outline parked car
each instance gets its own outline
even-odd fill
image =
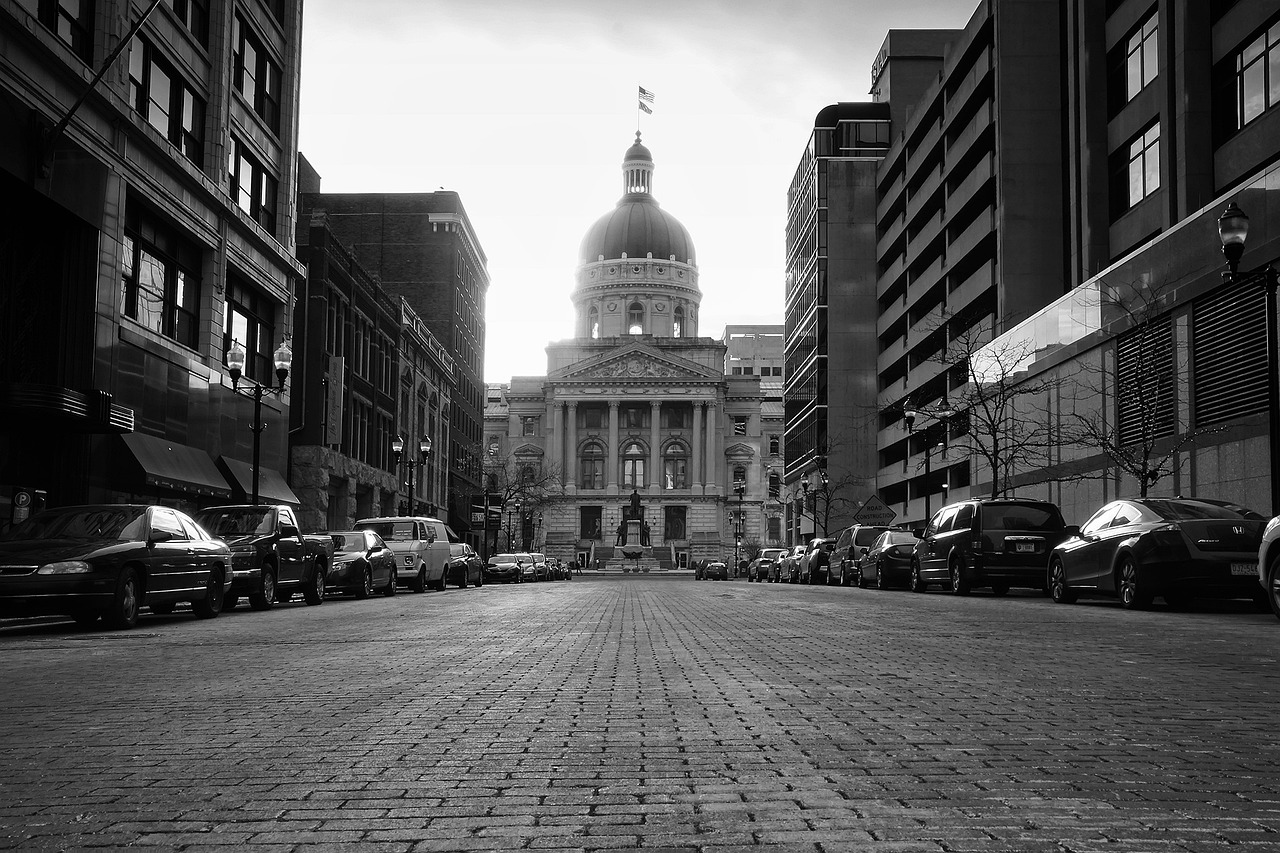
[[[748,570],[748,582],[779,582],[779,561],[787,553],[786,549],[776,548],[765,548],[750,564]]]
[[[540,579],[536,563],[532,554],[527,552],[519,552],[516,555],[521,572],[521,582],[536,582]]]
[[[1162,596],[1170,606],[1179,606],[1192,597],[1251,597],[1263,611],[1270,608],[1270,595],[1258,584],[1259,572],[1257,561],[1266,521],[1259,513],[1229,502],[1200,498],[1147,497],[1112,501],[1101,508],[1074,535],[1053,549],[1048,569],[1048,584],[1054,601],[1071,604],[1080,595],[1117,597],[1126,610],[1148,606],[1155,596]]]
[[[545,556],[541,553],[534,552],[529,555],[533,562],[536,580],[541,581],[547,581],[552,580],[550,566]]]
[[[1067,526],[1056,503],[1034,499],[1001,498],[997,499],[973,499],[949,504],[935,513],[924,529],[912,532],[920,540],[914,545],[909,588],[920,593],[933,583],[949,585],[955,594],[966,595],[975,587],[990,587],[994,595],[1003,595],[1014,585],[1048,590],[1045,575],[1051,550],[1080,529]]]
[[[232,550],[185,514],[166,506],[120,504],[71,506],[38,512],[0,536],[0,616],[68,615],[86,626],[101,618],[112,628],[133,628],[143,605],[160,615],[172,612],[178,602],[190,602],[197,618],[213,618],[219,614],[232,571]]]
[[[517,555],[509,553],[492,555],[488,560],[484,570],[484,581],[511,583],[522,583],[522,567],[519,562]]]
[[[707,565],[704,574],[707,580],[722,580],[727,581],[729,578],[728,567],[724,562],[718,561],[713,561]]]
[[[302,534],[293,509],[287,505],[228,505],[203,508],[194,515],[196,522],[229,545],[233,555],[231,584],[225,595],[223,610],[233,610],[241,596],[247,597],[253,610],[268,610],[278,601],[286,601],[296,592],[301,592],[308,606],[322,603],[334,552],[333,539],[327,534]]]
[[[484,563],[471,545],[464,543],[454,543],[450,545],[451,551],[448,569],[448,582],[462,588],[470,586],[481,587],[484,583]]]
[[[808,544],[794,545],[779,561],[779,570],[781,581],[795,584],[800,582],[800,561],[808,550]]]
[[[1272,612],[1280,619],[1280,515],[1271,519],[1264,530],[1258,553],[1258,561],[1257,565],[1258,579],[1266,595]]]
[[[799,583],[806,584],[827,584],[836,539],[820,537],[810,541],[808,548],[799,561]]]
[[[450,545],[461,541],[445,523],[434,517],[367,517],[357,521],[355,526],[360,529],[370,529],[379,534],[397,557],[397,583],[408,587],[416,592],[424,592],[428,587],[442,592],[447,584],[446,570],[451,552]]]
[[[351,593],[358,599],[370,598],[376,590],[389,597],[395,595],[397,590],[396,573],[396,556],[380,536],[372,531],[365,529],[329,533],[333,548],[333,564],[326,577],[326,591]]]
[[[859,573],[863,558],[878,536],[889,529],[884,526],[855,524],[843,529],[836,538],[835,547],[831,557],[829,583],[847,586],[860,582]]]
[[[911,559],[917,538],[908,530],[885,530],[876,538],[863,556],[855,574],[857,585],[860,589],[872,584],[878,589],[885,589],[891,586],[906,586],[909,582],[911,571]]]

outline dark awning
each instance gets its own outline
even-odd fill
[[[290,504],[296,506],[300,505],[300,500],[293,492],[282,475],[274,469],[260,466],[258,495],[261,502]],[[247,501],[251,499],[253,490],[253,465],[221,455],[218,460],[218,465],[226,473],[228,481],[234,485]]]
[[[132,460],[140,467],[143,480],[148,485],[199,495],[211,496],[225,499],[231,497],[232,492],[225,477],[221,474],[211,458],[205,451],[157,437],[135,432],[124,434],[120,438]]]

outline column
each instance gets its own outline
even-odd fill
[[[565,450],[566,456],[566,485],[570,494],[576,494],[578,487],[577,416],[577,401],[569,401],[567,405],[567,417],[568,421],[567,442]]]
[[[706,432],[706,484],[708,494],[717,491],[720,480],[720,466],[719,461],[716,457],[717,439],[720,424],[716,403],[712,401],[707,403]]]
[[[702,472],[702,454],[703,450],[702,427],[702,417],[704,405],[701,401],[693,401],[693,425],[690,443],[691,449],[691,469],[689,473],[690,483],[693,494],[698,495],[704,493],[704,480]]]
[[[656,496],[660,495],[663,487],[662,476],[660,444],[660,416],[661,400],[652,400],[650,403],[651,409],[650,455],[649,494]]]
[[[618,490],[620,460],[618,444],[619,428],[619,411],[620,401],[611,399],[608,403],[609,409],[609,446],[606,456],[607,470],[606,474],[607,494],[618,495]]]
[[[558,470],[563,478],[566,468],[564,450],[565,446],[564,417],[564,406],[559,400],[552,400],[552,433],[548,443],[552,470]]]

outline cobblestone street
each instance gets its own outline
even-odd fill
[[[801,851],[1098,851],[1280,850],[1280,746],[1275,739],[1280,624],[1237,603],[1129,613],[1108,602],[1061,607],[1034,593],[999,598],[663,578],[583,577],[570,582],[484,588],[229,613],[213,621],[145,615],[133,632],[84,631],[67,622],[1,628],[0,846],[8,849],[305,850],[577,850],[626,849],[725,851],[761,847]]]

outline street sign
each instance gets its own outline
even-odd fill
[[[896,517],[896,512],[889,507],[876,495],[872,495],[853,516],[853,520],[859,523],[877,526],[889,526]]]

